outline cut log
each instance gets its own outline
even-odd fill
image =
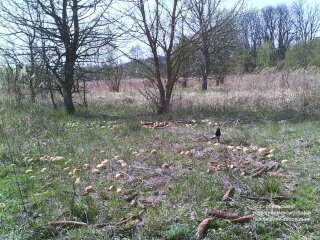
[[[234,213],[225,211],[218,210],[214,209],[211,209],[207,211],[207,214],[211,216],[217,217],[225,219],[235,219],[240,217],[240,216]]]
[[[251,215],[247,215],[249,216],[245,216],[230,220],[232,221],[230,222],[237,223],[247,223],[251,221],[254,217]]]
[[[101,224],[96,224],[95,227],[98,228],[104,228],[110,225],[110,224],[103,223]]]
[[[208,219],[204,219],[199,225],[197,229],[197,231],[194,237],[195,240],[200,240],[207,229],[209,225],[214,219],[212,218],[206,218]]]

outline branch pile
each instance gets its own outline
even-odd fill
[[[177,121],[171,120],[173,121],[141,121],[141,125],[143,125],[143,127],[148,128],[154,129],[158,128],[162,128],[166,127],[170,125],[174,125],[181,124],[186,125],[193,124],[196,122],[193,120],[175,120]]]

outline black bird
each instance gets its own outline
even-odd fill
[[[216,132],[215,133],[215,138],[217,139],[218,143],[220,143],[220,139],[221,133],[220,128],[217,128]]]

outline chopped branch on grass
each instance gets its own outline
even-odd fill
[[[211,209],[207,211],[207,213],[208,215],[220,218],[231,219],[235,219],[240,217],[239,215],[231,212],[219,210],[213,209]]]
[[[214,219],[212,218],[206,218],[208,219],[204,219],[199,225],[196,233],[194,238],[197,240],[200,240],[205,232],[208,228],[210,224],[211,223],[212,223]]]

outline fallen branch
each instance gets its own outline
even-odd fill
[[[200,240],[207,229],[209,225],[214,219],[212,218],[206,218],[208,219],[204,219],[199,225],[197,229],[197,231],[194,237],[195,239],[196,240]]]
[[[235,188],[233,187],[232,187],[228,189],[225,193],[222,199],[222,201],[226,201],[231,200],[235,192]]]
[[[84,227],[89,226],[89,225],[83,222],[71,221],[61,220],[63,221],[54,221],[47,223],[50,225],[56,227],[73,227],[75,228],[80,227]]]
[[[101,224],[96,224],[95,227],[98,228],[103,228],[109,226],[110,224],[103,223]]]
[[[232,221],[230,222],[237,223],[246,223],[251,221],[254,217],[251,215],[247,215],[249,216],[245,216],[230,220]]]
[[[86,227],[90,226],[90,225],[83,222],[71,221],[61,220],[63,221],[54,221],[47,223],[50,225],[56,227],[61,227],[68,228],[72,227],[73,228]],[[144,213],[144,209],[141,209],[138,214],[134,216],[132,216],[128,218],[122,219],[115,224],[117,226],[125,224],[129,222],[129,221],[136,220],[136,219],[141,220],[140,216]],[[111,224],[104,223],[100,224],[92,225],[98,228],[103,228],[110,225]]]
[[[130,217],[128,218],[122,219],[116,223],[117,226],[122,225],[134,220],[141,220],[141,216],[144,212],[145,210],[143,209],[141,210],[140,210],[138,214]]]
[[[168,122],[161,122],[157,121],[151,122],[144,122],[142,121],[141,123],[144,127],[149,128],[154,128],[152,129],[158,128],[162,128],[167,126],[168,124]]]
[[[146,122],[141,121],[141,124],[144,125],[153,125],[155,123],[151,121],[150,122],[144,121]]]
[[[207,214],[211,216],[227,219],[235,219],[240,217],[240,216],[234,213],[225,211],[218,210],[214,209],[211,209],[207,211]]]
[[[262,175],[263,173],[267,171],[269,167],[268,166],[264,166],[263,168],[262,166],[262,169],[252,174],[252,177],[258,177]]]
[[[134,220],[138,219],[138,216],[131,216],[131,217],[119,220],[116,224],[117,226],[126,224],[127,223]]]
[[[254,172],[258,172],[267,166],[263,165],[261,166],[255,170],[254,171]]]
[[[267,172],[274,169],[276,167],[277,169],[278,165],[277,163],[274,164],[268,167],[269,168],[265,171]]]
[[[195,122],[195,120],[177,120],[175,121],[171,121],[172,123],[179,124],[194,124]]]
[[[193,124],[196,122],[193,120],[179,120],[175,121],[166,122],[152,121],[141,121],[141,123],[144,127],[148,128],[152,128],[154,129],[159,128],[163,128],[167,126],[168,126],[169,123],[178,124]]]

